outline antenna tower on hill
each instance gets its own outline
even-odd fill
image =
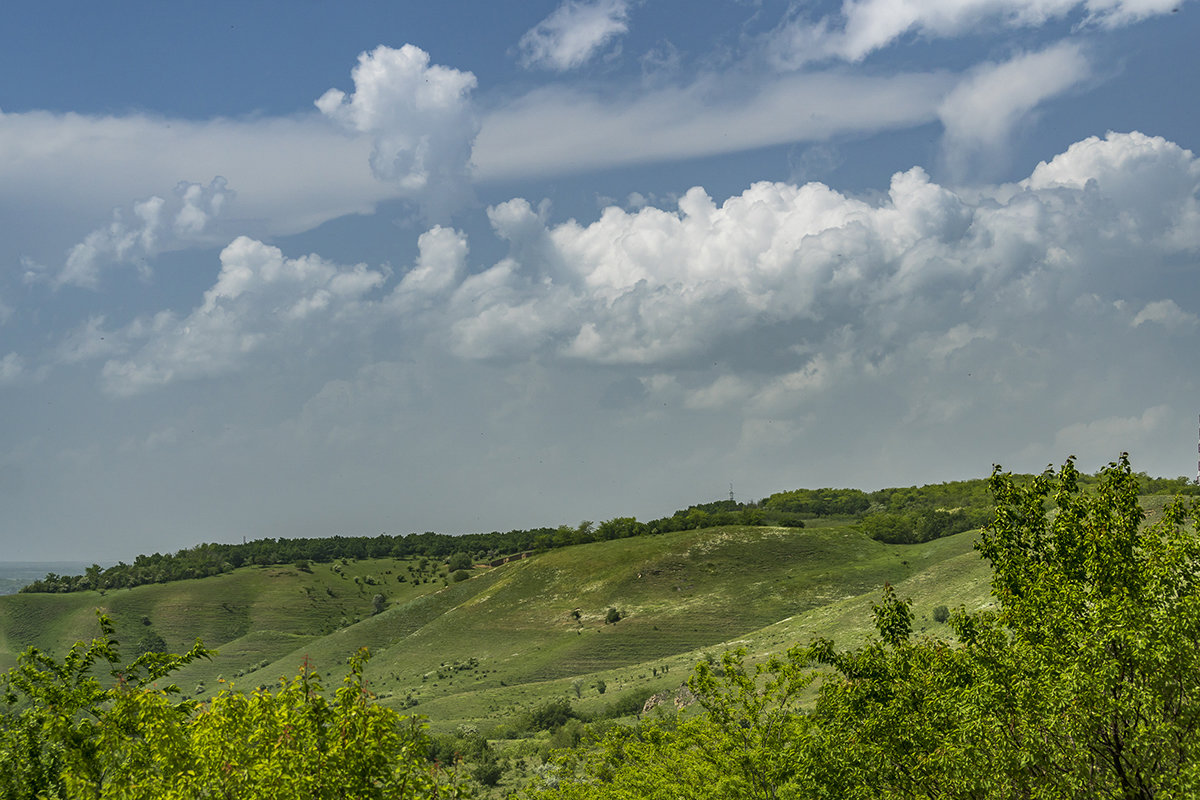
[[[731,482],[730,487],[729,499],[731,503],[734,502],[734,494],[733,485]],[[1198,480],[1200,480],[1200,464],[1198,464]]]

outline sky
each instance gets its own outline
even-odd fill
[[[658,515],[734,493],[742,501],[801,486],[876,488],[985,477],[994,467],[1036,472],[1073,456],[1089,472],[1129,451],[1136,471],[1194,477],[1200,392],[1200,55],[1200,4],[1192,0],[710,0],[525,0],[521,2],[64,3],[51,1],[6,7],[0,54],[0,560],[130,560],[138,554],[267,537],[481,532]]]

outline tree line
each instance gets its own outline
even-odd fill
[[[773,494],[760,501],[738,502],[730,499],[692,505],[656,520],[641,522],[633,517],[618,517],[597,524],[586,520],[577,525],[453,535],[430,532],[395,535],[260,539],[238,544],[205,543],[170,554],[139,555],[131,565],[121,562],[107,568],[94,564],[79,576],[50,573],[20,590],[29,593],[59,593],[94,590],[101,591],[217,575],[248,565],[270,566],[302,562],[326,563],[341,559],[426,557],[447,561],[457,553],[471,562],[487,562],[508,554],[544,550],[606,540],[731,525],[804,527],[806,520],[830,517],[854,518],[863,533],[879,541],[896,544],[923,542],[983,526],[993,512],[987,478],[867,492],[849,488],[797,489]],[[1200,489],[1183,478],[1152,478],[1140,472],[1133,476],[1140,494],[1198,494]],[[1080,485],[1092,486],[1098,478],[1080,473]],[[1017,475],[1013,480],[1028,483],[1036,476]]]

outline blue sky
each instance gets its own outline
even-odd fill
[[[799,486],[885,486],[985,476],[994,464],[1029,472],[1074,455],[1090,471],[1128,450],[1136,468],[1158,475],[1193,475],[1200,396],[1200,164],[1197,160],[1200,4],[1186,0],[845,0],[839,3],[570,0],[566,2],[38,4],[7,9],[0,43],[0,542],[4,559],[119,559],[206,542],[273,536],[480,531],[662,514],[734,491],[744,500]]]

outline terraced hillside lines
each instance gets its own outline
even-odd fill
[[[368,675],[375,675],[393,656],[403,658],[402,652],[390,652],[396,648],[407,649],[407,638],[428,626],[447,619],[458,607],[491,584],[503,568],[498,568],[481,573],[477,578],[434,590],[401,603],[395,603],[384,611],[331,634],[302,643],[300,647],[281,654],[269,664],[247,674],[247,681],[272,681],[282,676],[294,675],[303,661],[322,674],[339,676],[350,656],[361,647],[368,647],[373,655],[368,667]]]

